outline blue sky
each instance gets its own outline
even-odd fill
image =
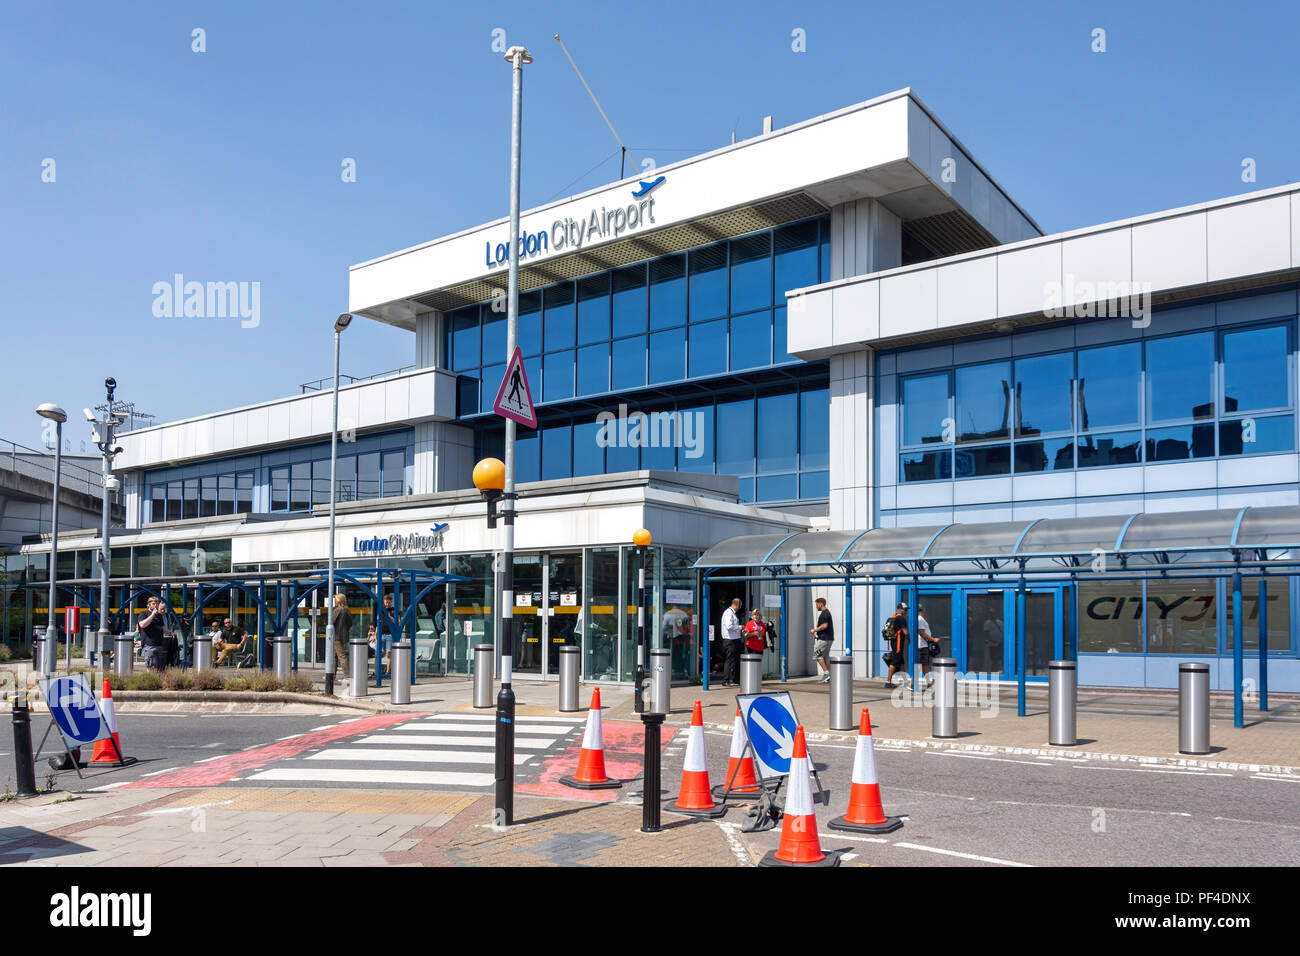
[[[347,306],[347,266],[501,216],[508,211],[510,70],[492,46],[494,29],[535,54],[525,79],[523,203],[529,207],[618,179],[618,148],[551,35],[559,32],[633,154],[666,163],[759,133],[768,113],[779,127],[910,85],[1046,232],[1054,232],[1295,181],[1300,174],[1300,124],[1296,123],[1294,61],[1300,16],[1294,4],[928,3],[746,3],[579,4],[279,3],[16,3],[0,12],[0,79],[7,96],[0,132],[0,285],[6,296],[0,438],[34,446],[42,440],[35,404],[55,400],[75,415],[66,429],[75,449],[89,436],[78,410],[101,400],[104,376],[116,377],[120,395],[167,421],[298,392],[298,384],[331,373],[331,318]],[[260,282],[260,321],[155,317],[153,285],[177,273],[198,281]],[[362,320],[346,336],[343,370],[359,376],[411,363],[410,334]],[[356,182],[341,181],[343,159],[356,161]],[[206,53],[192,52],[193,29],[205,30]],[[1256,182],[1242,182],[1243,159],[1256,162]],[[806,31],[806,53],[791,50],[795,29]],[[1105,53],[1091,51],[1097,28],[1105,30]],[[54,159],[54,182],[42,182],[45,159]]]

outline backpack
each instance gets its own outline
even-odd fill
[[[881,636],[885,643],[892,647],[897,630],[896,619],[896,615],[891,615],[884,626],[881,631]]]

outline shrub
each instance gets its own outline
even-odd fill
[[[300,672],[292,672],[284,684],[284,688],[287,692],[305,694],[314,693],[314,681],[308,676]]]
[[[32,652],[31,647],[24,645],[20,645],[9,648],[10,659],[15,660],[27,660],[32,658]]]
[[[159,674],[153,671],[144,671],[133,676],[127,681],[126,689],[133,691],[149,691],[163,689],[163,679]]]
[[[194,673],[192,685],[194,689],[202,691],[218,690],[222,689],[225,679],[221,674],[211,668],[203,671]]]
[[[241,692],[249,690],[249,682],[245,677],[239,676],[235,676],[225,679],[223,687],[224,691],[237,692]]]
[[[167,668],[162,677],[162,685],[165,690],[188,690],[195,687],[194,674],[177,668]]]
[[[127,689],[128,683],[128,679],[118,674],[114,671],[110,671],[107,675],[110,688],[115,691]]]
[[[273,692],[281,689],[281,683],[274,673],[269,671],[262,671],[253,677],[250,683],[251,690],[255,692]]]
[[[6,644],[0,643],[0,662],[9,662],[12,658],[12,653],[10,647]]]
[[[72,658],[85,658],[86,656],[84,647],[78,644],[74,644],[72,650]]]

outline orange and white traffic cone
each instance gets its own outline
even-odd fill
[[[593,691],[585,733],[581,748],[577,770],[574,774],[561,778],[560,783],[573,788],[585,790],[610,789],[620,788],[622,783],[607,776],[605,768],[600,694],[598,686]]]
[[[725,805],[715,805],[708,777],[701,701],[695,700],[691,725],[689,729],[681,785],[678,798],[669,810],[707,818],[722,816],[726,811]]]
[[[849,805],[846,815],[833,820],[828,824],[832,829],[874,833],[889,833],[902,827],[903,823],[900,817],[885,817],[880,794],[872,733],[868,709],[863,707],[852,775]]]
[[[737,706],[727,772],[727,782],[714,787],[711,793],[724,799],[730,794],[739,793],[747,794],[760,792],[762,788],[757,784],[752,757],[747,754],[747,739],[740,710]]]
[[[107,738],[96,741],[90,764],[112,764],[121,766],[136,762],[135,758],[125,757],[122,751],[115,718],[115,712],[109,680],[105,677],[100,705],[111,734],[111,740]]]
[[[783,814],[782,833],[778,849],[767,854],[759,861],[761,866],[809,866],[830,867],[839,866],[839,853],[826,854],[821,850],[817,829],[810,774],[810,766],[803,727],[799,725],[796,729],[788,780],[788,786]]]

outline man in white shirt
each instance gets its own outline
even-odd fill
[[[725,665],[722,686],[727,686],[739,683],[739,663],[742,644],[743,626],[740,619],[740,612],[743,605],[741,598],[735,597],[730,606],[724,611],[721,622],[721,626],[725,652]]]
[[[926,678],[926,688],[932,686],[934,680],[930,675],[930,660],[932,655],[937,656],[939,652],[939,644],[932,636],[925,614],[925,606],[918,606],[917,640],[918,658],[923,674]]]

